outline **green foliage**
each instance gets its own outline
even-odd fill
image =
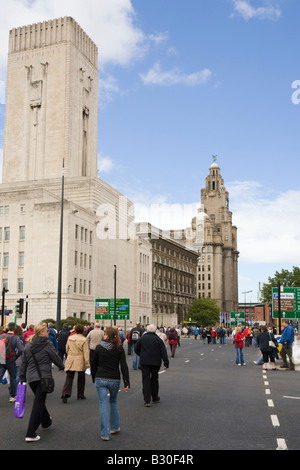
[[[276,271],[274,277],[268,277],[268,283],[262,289],[262,302],[271,303],[272,299],[272,288],[277,286],[279,281],[282,287],[300,287],[300,268],[294,266],[292,272],[282,269],[281,272]]]
[[[81,324],[85,326],[87,326],[91,323],[86,320],[83,320],[78,318],[70,317],[61,320],[61,326],[65,323],[66,323],[72,327],[73,327],[77,324]],[[56,320],[52,319],[46,319],[42,321],[46,323],[52,322],[54,325],[55,328],[56,326]]]
[[[190,318],[199,326],[201,325],[205,327],[208,326],[212,326],[219,322],[220,316],[220,309],[218,305],[215,300],[209,297],[204,298],[198,298],[194,300],[188,312],[186,320]]]

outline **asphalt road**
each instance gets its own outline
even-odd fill
[[[121,425],[121,432],[105,442],[100,439],[99,409],[97,393],[90,377],[86,381],[86,400],[76,400],[76,382],[74,382],[73,396],[64,405],[60,397],[65,375],[53,369],[56,386],[55,392],[47,397],[47,406],[53,419],[53,426],[48,430],[39,429],[40,441],[26,444],[24,440],[33,398],[32,391],[28,389],[25,415],[23,419],[13,418],[13,405],[8,402],[7,385],[0,385],[0,432],[1,450],[107,450],[106,455],[116,456],[115,452],[130,451],[127,455],[139,455],[144,450],[156,453],[169,451],[178,454],[187,455],[188,451],[219,450],[300,450],[299,423],[300,373],[283,370],[262,372],[262,367],[252,363],[259,357],[259,351],[253,346],[244,349],[246,366],[241,367],[235,365],[235,352],[230,337],[225,345],[208,345],[199,340],[183,338],[174,358],[170,358],[170,369],[160,373],[160,403],[145,409],[141,389],[141,372],[132,370],[132,356],[127,356],[132,389],[127,393],[122,389],[118,397]]]

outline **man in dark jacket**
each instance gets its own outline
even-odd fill
[[[59,334],[58,337],[57,341],[58,345],[58,354],[62,361],[63,361],[66,355],[66,346],[68,338],[71,332],[69,329],[68,325],[66,322],[64,325],[63,323],[63,328]]]
[[[142,336],[135,345],[135,353],[140,356],[142,374],[143,394],[146,408],[150,406],[151,397],[152,395],[152,403],[158,403],[160,399],[158,395],[159,387],[158,374],[163,360],[165,371],[169,366],[169,362],[165,345],[156,333],[156,329],[155,325],[148,325],[147,329],[147,333]]]

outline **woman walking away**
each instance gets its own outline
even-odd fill
[[[234,343],[236,350],[236,363],[238,366],[245,365],[243,356],[244,338],[244,334],[242,333],[242,329],[241,327],[237,327],[235,336],[234,337]]]
[[[40,323],[34,327],[34,335],[30,337],[29,341],[26,345],[22,357],[22,361],[19,372],[21,383],[27,381],[35,396],[27,430],[25,440],[27,442],[37,441],[41,438],[36,433],[40,423],[45,430],[52,425],[52,420],[46,408],[45,404],[47,393],[42,389],[39,371],[36,366],[36,362],[43,378],[52,378],[52,362],[58,367],[60,371],[64,371],[64,366],[61,360],[56,353],[54,346],[48,339],[48,328],[46,323]]]
[[[83,335],[84,331],[84,326],[78,323],[75,327],[75,334],[71,334],[68,338],[66,346],[66,350],[67,358],[65,364],[65,370],[67,374],[61,397],[64,403],[67,403],[67,399],[71,396],[74,377],[76,372],[78,373],[77,384],[77,400],[85,399],[84,393],[85,387],[85,371],[90,367],[88,345],[87,338]]]
[[[106,441],[110,439],[110,434],[115,434],[120,431],[120,423],[117,399],[120,386],[120,367],[126,393],[130,388],[129,375],[125,352],[122,345],[119,344],[118,337],[118,333],[114,327],[107,327],[105,333],[104,340],[96,347],[94,357],[91,366],[91,371],[92,379],[95,384],[99,399],[100,409],[100,417],[101,439]],[[109,392],[110,413],[108,409],[108,400],[107,395]]]
[[[263,356],[263,369],[267,369],[268,363],[270,359],[270,363],[271,361],[272,370],[276,370],[275,361],[275,352],[278,345],[277,341],[273,334],[268,330],[266,326],[262,326],[261,331],[257,336],[257,344],[261,351]]]
[[[167,333],[168,339],[169,344],[171,353],[171,357],[174,358],[176,349],[177,347],[177,336],[176,332],[174,328],[170,328],[169,332]]]

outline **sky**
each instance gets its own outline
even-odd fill
[[[99,177],[136,203],[136,221],[149,221],[162,228],[186,228],[201,203],[200,193],[212,162],[212,155],[216,155],[225,186],[229,193],[234,225],[238,227],[239,275],[239,301],[257,302],[258,281],[265,281],[277,271],[300,265],[300,170],[300,72],[298,46],[299,42],[300,0],[36,0],[0,0],[0,164],[3,153],[7,53],[9,29],[20,26],[63,16],[72,16],[99,47],[99,103],[98,158]]]

